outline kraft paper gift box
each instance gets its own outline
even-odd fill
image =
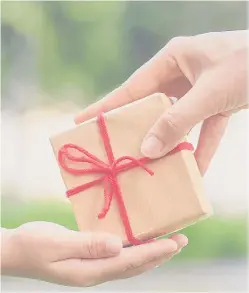
[[[144,159],[140,151],[142,141],[147,132],[165,110],[171,107],[171,101],[163,94],[155,94],[145,98],[103,114],[102,120],[91,119],[74,128],[54,136],[50,139],[74,212],[78,226],[80,231],[108,232],[120,236],[125,244],[134,244],[174,232],[205,218],[212,214],[212,209],[204,193],[202,179],[193,154],[188,143],[184,140],[179,146],[183,146],[182,150],[178,149],[159,159],[151,160]],[[102,135],[105,127],[109,137],[109,142],[114,156],[113,160],[121,159],[115,163],[108,161],[107,152]],[[155,174],[152,176],[147,173],[151,171]],[[97,217],[102,211],[102,218]]]

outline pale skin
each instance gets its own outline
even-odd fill
[[[120,86],[98,102],[88,107],[75,118],[76,125],[95,116],[100,112],[105,112],[157,92],[164,92],[167,96],[179,98],[177,102],[159,118],[157,122],[150,129],[141,146],[141,152],[146,156],[153,158],[159,158],[174,148],[181,139],[199,122],[203,122],[195,155],[201,173],[205,174],[222,138],[231,115],[239,110],[248,108],[247,85],[247,75],[248,31],[232,31],[230,32],[209,33],[190,37],[178,37],[172,40],[157,54],[139,69]]]
[[[247,87],[247,53],[248,47],[246,31],[211,33],[190,37],[182,37],[173,39],[153,58],[134,73],[129,79],[116,89],[98,102],[88,107],[74,119],[77,124],[93,117],[101,112],[105,112],[157,92],[162,92],[169,96],[178,98],[177,102],[166,112],[157,121],[148,132],[141,146],[141,152],[146,156],[153,158],[159,158],[169,152],[198,122],[203,122],[195,155],[201,173],[205,174],[221,140],[228,123],[229,117],[234,113],[242,109],[248,108]],[[92,286],[115,279],[131,277],[140,274],[157,266],[169,259],[187,245],[188,239],[183,235],[179,234],[147,244],[135,247],[123,248],[120,239],[111,235],[94,233],[85,233],[72,231],[52,223],[28,223],[16,229],[2,231],[2,274],[29,277],[72,286]]]
[[[1,235],[1,272],[3,275],[23,277],[37,279],[68,286],[85,287],[97,285],[111,280],[127,278],[143,273],[156,267],[168,260],[181,251],[181,249],[187,245],[188,240],[185,236],[180,234],[171,236],[169,239],[162,239],[155,242],[127,248],[123,248],[121,240],[117,237],[109,234],[84,232],[73,231],[57,224],[45,222],[35,222],[25,224],[14,230],[7,230],[3,229]]]

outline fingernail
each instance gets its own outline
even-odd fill
[[[186,245],[187,247],[188,242],[188,238],[184,235],[183,234],[180,234],[176,235],[172,235],[170,238],[176,242],[179,249],[184,248]]]
[[[180,253],[182,249],[182,248],[178,250],[177,250],[174,255],[176,255]]]
[[[186,240],[183,245],[183,248],[187,246],[188,244],[188,240]]]
[[[122,248],[122,241],[118,238],[114,237],[116,238],[110,238],[106,243],[106,248],[108,252],[114,255],[118,254]]]
[[[162,141],[160,140],[155,136],[151,134],[147,136],[142,143],[141,150],[144,156],[151,158],[155,157],[160,156],[161,153],[164,147],[164,145]]]
[[[186,237],[182,237],[181,242],[180,240],[179,246],[182,248],[186,247],[188,244],[188,238]]]

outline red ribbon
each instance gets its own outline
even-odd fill
[[[66,144],[61,147],[58,153],[58,161],[61,167],[70,174],[78,175],[91,174],[102,174],[99,178],[71,189],[67,190],[67,196],[70,197],[98,184],[103,184],[104,188],[104,206],[98,217],[99,219],[104,218],[109,211],[113,196],[115,196],[127,238],[130,243],[134,245],[138,245],[144,243],[135,237],[133,233],[118,181],[117,176],[120,172],[126,171],[135,167],[140,167],[150,175],[154,175],[153,171],[152,171],[144,165],[152,160],[144,156],[137,159],[130,156],[123,156],[115,160],[113,153],[104,117],[101,113],[97,119],[99,130],[102,138],[109,163],[104,162],[83,148],[73,144]],[[193,150],[193,146],[187,142],[182,142],[167,155],[169,155],[184,150]],[[68,161],[76,163],[86,163],[91,166],[87,168],[73,168],[68,165]],[[71,154],[70,150],[79,153],[79,156]]]

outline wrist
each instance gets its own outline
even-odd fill
[[[9,229],[1,228],[1,274],[4,275],[15,275],[18,270],[18,265],[20,256],[19,255],[18,250],[15,244],[15,234],[16,230],[14,229]]]

